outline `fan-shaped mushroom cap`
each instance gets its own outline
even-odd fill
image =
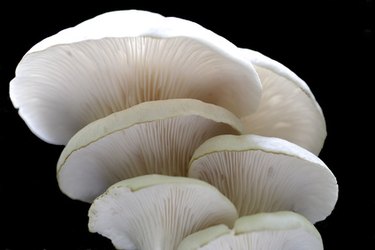
[[[338,197],[338,189],[336,178],[328,168],[318,157],[306,150],[285,140],[254,135],[243,135],[239,136],[229,135],[221,135],[210,139],[203,143],[195,152],[190,163],[189,176],[206,181],[216,187],[232,201],[237,208],[241,216],[263,212],[269,212],[287,210],[299,213],[314,223],[324,219],[332,212]]]
[[[57,177],[61,190],[71,198],[90,202],[113,184],[124,179],[149,174],[160,174],[178,176],[186,176],[189,162],[196,148],[207,139],[217,135],[239,133],[242,129],[242,122],[230,112],[222,107],[192,99],[171,99],[140,103],[126,110],[114,113],[90,124],[78,132],[69,142],[63,151],[58,162]]]
[[[306,83],[293,72],[283,65],[261,54],[261,53],[246,49],[242,49],[243,54],[254,66],[260,78],[263,87],[263,91],[259,109],[255,112],[243,118],[246,133],[281,138],[294,143],[318,155],[323,146],[326,135],[326,126],[324,117],[320,107],[311,91]]]
[[[42,139],[52,144],[66,144],[75,133],[89,123],[115,112],[123,110],[141,102],[164,99],[179,98],[192,98],[222,106],[239,116],[247,115],[255,111],[260,101],[261,87],[258,76],[251,64],[243,58],[238,48],[225,39],[195,23],[182,19],[162,16],[151,12],[131,10],[105,13],[71,28],[62,31],[38,43],[23,57],[16,70],[16,77],[10,82],[10,97],[15,107],[19,109],[19,113],[33,132]]]
[[[91,232],[97,232],[111,239],[115,247],[119,249],[140,249],[149,250],[153,249],[174,250],[183,238],[196,231],[218,224],[224,224],[231,227],[238,216],[236,210],[232,203],[215,188],[204,182],[198,180],[182,177],[176,177],[153,175],[148,175],[134,178],[117,183],[111,187],[102,195],[94,201],[89,211],[89,228]]]
[[[211,227],[192,234],[184,239],[179,245],[178,250],[210,250],[246,249],[267,250],[273,250],[277,249],[290,250],[323,250],[323,245],[321,237],[319,233],[311,223],[303,217],[298,214],[291,212],[277,212],[275,213],[263,213],[239,218],[235,223],[234,227],[231,231],[226,225],[220,225]]]

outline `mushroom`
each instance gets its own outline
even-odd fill
[[[89,230],[100,234],[110,239],[117,249],[141,249],[145,250],[152,249],[175,250],[182,239],[194,232],[214,225],[223,224],[231,227],[238,216],[235,208],[232,203],[215,188],[204,182],[184,177],[175,177],[156,175],[148,175],[122,181],[112,186],[94,201],[89,210]]]
[[[217,188],[232,201],[237,208],[240,216],[253,214],[261,212],[269,212],[286,210],[296,212],[304,216],[313,223],[325,219],[333,210],[338,197],[338,189],[336,178],[325,164],[316,156],[305,149],[283,139],[264,137],[256,135],[221,135],[209,139],[196,149],[190,163],[189,177],[197,178],[206,181]]]
[[[245,125],[245,132],[249,134],[256,134],[271,137],[276,137],[284,139],[294,143],[318,155],[323,146],[326,135],[326,126],[324,117],[322,111],[313,94],[306,83],[293,72],[283,65],[265,56],[258,52],[247,49],[242,49],[243,56],[253,64],[260,78],[263,89],[261,101],[258,110],[254,113],[242,118]]]
[[[149,174],[159,174],[177,176],[187,176],[189,162],[196,148],[207,139],[220,134],[239,134],[242,130],[242,123],[236,116],[222,107],[192,99],[169,99],[142,103],[125,110],[117,112],[89,124],[74,135],[64,149],[57,164],[57,178],[61,190],[71,198],[89,202],[105,191],[109,186],[117,182],[129,178]]]
[[[246,248],[274,249],[281,244],[289,249],[323,249],[320,235],[311,224],[325,218],[331,213],[337,200],[338,190],[336,179],[325,164],[317,157],[327,136],[323,113],[306,83],[284,66],[257,52],[238,48],[227,40],[193,22],[144,11],[131,10],[105,13],[45,39],[30,49],[17,66],[15,78],[10,82],[10,96],[13,104],[32,132],[47,142],[66,145],[58,161],[57,176],[60,189],[71,198],[93,203],[89,211],[89,229],[110,238],[118,249],[176,249],[183,238],[187,237],[178,249],[217,249],[247,244]],[[232,230],[230,230],[239,214],[243,215],[288,210],[300,213],[284,212],[250,215],[237,220]],[[236,135],[245,133],[258,135]],[[203,229],[200,233],[188,235]]]
[[[177,250],[205,250],[248,249],[275,250],[273,249],[294,250],[323,250],[323,245],[321,237],[316,228],[307,220],[302,216],[296,213],[285,211],[272,213],[263,213],[242,217],[236,220],[235,225],[231,231],[226,225],[219,225],[204,229],[185,238],[178,247]]]
[[[195,23],[182,19],[162,16],[154,13],[143,11],[130,10],[105,13],[43,40],[28,51],[17,66],[15,78],[10,82],[10,96],[14,106],[19,109],[19,113],[33,133],[47,142],[55,144],[66,144],[75,133],[89,123],[145,101],[179,98],[191,98],[225,107],[239,117],[250,114],[257,109],[261,96],[261,83],[252,65],[244,59],[237,47],[225,39]]]

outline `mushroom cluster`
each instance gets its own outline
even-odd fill
[[[128,10],[105,13],[45,39],[31,48],[17,66],[15,78],[10,82],[10,97],[20,115],[33,133],[46,142],[65,146],[57,165],[57,180],[61,191],[71,198],[92,203],[89,212],[89,230],[109,238],[117,249],[279,249],[323,249],[322,239],[313,224],[326,218],[333,210],[338,197],[338,186],[335,176],[318,156],[327,135],[323,113],[306,83],[283,65],[255,51],[239,48],[224,38],[193,22],[173,17],[166,17],[146,11]]]

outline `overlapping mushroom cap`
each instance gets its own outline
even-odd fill
[[[199,147],[195,152],[190,163],[189,176],[203,180],[216,187],[230,199],[236,206],[240,215],[287,210],[298,212],[314,223],[326,218],[334,208],[338,195],[338,189],[336,178],[325,164],[316,156],[310,152],[294,144],[279,138],[272,138],[253,135],[221,135],[208,140]]]
[[[236,220],[234,227],[230,229],[225,225],[219,225],[208,228],[195,233],[184,239],[179,245],[178,250],[216,250],[239,249],[273,250],[277,249],[290,250],[323,250],[323,245],[321,237],[319,233],[311,223],[303,217],[298,214],[291,212],[284,211],[273,213],[264,213],[242,217]]]
[[[236,116],[222,107],[192,99],[170,99],[141,103],[123,111],[117,112],[90,124],[78,132],[69,142],[62,153],[58,163],[57,178],[62,191],[72,198],[90,202],[106,190],[110,185],[125,179],[148,174],[161,174],[175,176],[186,176],[189,162],[196,148],[206,140],[214,136],[224,134],[239,134],[242,130],[242,123]]]
[[[253,64],[260,78],[263,89],[260,105],[256,112],[242,118],[245,125],[245,132],[249,134],[256,134],[271,137],[276,137],[284,139],[294,143],[318,155],[323,146],[326,136],[326,126],[324,117],[321,109],[309,87],[305,82],[289,69],[280,63],[265,56],[258,52],[247,49],[242,49],[243,56]]]
[[[173,17],[164,17],[158,14],[144,11],[129,10],[105,13],[45,39],[31,48],[18,65],[15,76],[10,85],[10,96],[15,107],[19,108],[19,113],[33,132],[45,141],[56,144],[65,144],[80,129],[91,122],[145,101],[175,98],[193,98],[225,107],[243,120],[246,126],[246,133],[283,138],[307,149],[317,155],[320,151],[326,136],[325,121],[320,108],[306,83],[283,65],[257,52],[238,48],[227,40],[193,22]]]
[[[10,82],[10,98],[31,130],[42,139],[52,144],[67,144],[58,162],[57,177],[61,190],[71,198],[89,202],[95,200],[89,211],[90,229],[111,239],[115,246],[121,249],[176,249],[182,239],[195,231],[211,227],[186,238],[179,249],[217,249],[234,247],[264,249],[274,249],[281,244],[289,249],[322,249],[321,238],[313,226],[301,216],[290,212],[247,216],[237,220],[233,230],[229,229],[239,215],[288,210],[300,213],[313,223],[323,219],[330,214],[336,203],[338,191],[336,179],[324,163],[317,157],[327,136],[323,113],[306,83],[284,66],[257,52],[238,48],[230,42],[197,24],[183,19],[162,16],[151,12],[131,10],[105,13],[43,40],[30,49],[18,65],[15,78]],[[148,174],[187,175],[199,179],[154,175]],[[258,134],[236,136],[232,134]],[[111,185],[118,182],[102,194]]]
[[[194,232],[214,225],[223,224],[231,227],[238,216],[235,208],[232,203],[215,188],[204,182],[190,178],[153,175],[147,175],[126,180],[115,184],[94,201],[89,211],[89,227],[90,231],[99,233],[111,239],[115,247],[119,249],[139,249],[150,250],[154,249],[175,250],[182,239]]]
[[[10,97],[15,107],[19,109],[19,113],[33,132],[43,140],[56,144],[66,144],[75,133],[89,123],[115,112],[120,111],[142,102],[164,99],[179,98],[193,98],[224,107],[240,117],[252,113],[257,109],[261,95],[261,83],[252,65],[242,57],[238,48],[230,42],[197,24],[189,21],[177,18],[166,18],[160,15],[144,11],[131,10],[110,12],[81,23],[75,27],[64,30],[38,43],[23,57],[16,70],[16,77],[10,82]]]

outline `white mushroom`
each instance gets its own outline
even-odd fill
[[[171,99],[140,103],[130,108],[113,114],[92,123],[82,129],[72,138],[64,149],[58,162],[57,177],[61,190],[71,198],[89,202],[105,191],[109,186],[124,179],[147,174],[160,174],[178,176],[186,176],[188,169],[189,162],[196,148],[207,139],[220,134],[239,134],[242,129],[242,122],[230,112],[222,107],[192,99]]]
[[[269,212],[287,210],[299,213],[314,223],[324,219],[332,212],[338,197],[338,189],[336,178],[328,168],[318,157],[306,150],[285,140],[254,135],[244,135],[240,136],[230,135],[221,135],[208,140],[199,147],[195,152],[190,163],[189,176],[206,181],[216,187],[234,203],[241,216],[263,212]]]
[[[10,96],[14,106],[19,109],[19,113],[33,132],[42,139],[52,144],[66,144],[75,133],[89,123],[115,112],[120,111],[145,101],[176,98],[192,98],[222,106],[239,116],[248,115],[257,109],[261,95],[261,83],[252,65],[244,59],[238,48],[228,41],[199,25],[189,21],[177,18],[166,18],[158,14],[142,11],[131,10],[105,13],[71,28],[62,31],[38,43],[23,57],[16,70],[16,77],[10,82]]]
[[[242,118],[245,124],[245,129],[246,133],[281,138],[294,143],[318,155],[323,146],[326,135],[326,126],[324,117],[321,109],[314,96],[306,83],[293,72],[283,65],[257,52],[247,49],[242,49],[243,56],[253,64],[260,78],[263,88],[262,97],[259,108],[256,112],[247,116]]]
[[[323,250],[323,245],[321,237],[319,233],[311,223],[303,217],[298,214],[291,212],[278,212],[274,213],[263,213],[239,218],[235,223],[234,227],[231,231],[226,225],[219,225],[208,228],[195,233],[184,239],[179,245],[178,250],[217,250],[240,249],[269,250],[281,249],[286,250]]]
[[[175,250],[182,239],[194,232],[214,225],[223,224],[231,227],[238,216],[235,208],[232,203],[215,188],[204,182],[198,180],[182,177],[172,177],[156,175],[148,175],[122,181],[112,186],[102,195],[95,200],[89,210],[89,228],[91,232],[97,232],[110,239],[117,249],[135,249],[152,250],[156,249]]]
[[[335,176],[318,157],[326,136],[326,124],[320,107],[306,83],[283,65],[255,51],[240,49],[225,39],[197,24],[183,19],[168,17],[145,11],[130,10],[105,13],[45,39],[30,49],[17,66],[15,78],[10,82],[10,98],[31,131],[46,142],[66,145],[57,163],[57,178],[60,189],[71,198],[93,203],[89,211],[89,230],[106,236],[119,249],[161,249],[165,250],[222,249],[261,249],[312,250],[323,249],[321,237],[312,224],[326,218],[337,203],[338,187]],[[238,215],[249,215],[238,219]]]

